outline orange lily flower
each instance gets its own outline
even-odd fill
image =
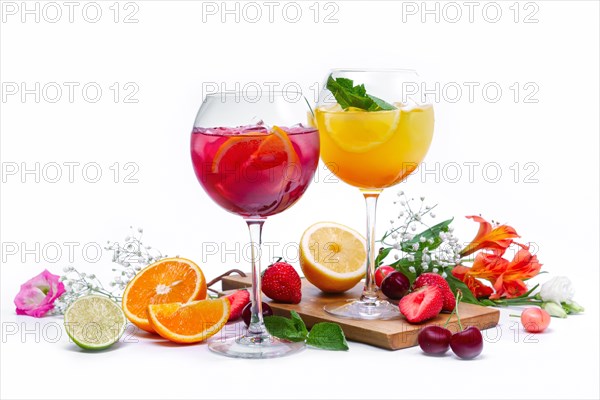
[[[531,254],[528,247],[518,244],[522,249],[518,251],[512,261],[508,261],[497,254],[489,253],[478,253],[474,261],[473,265],[466,274],[478,278],[486,279],[492,283],[495,291],[490,297],[490,299],[497,299],[503,297],[509,298],[518,297],[526,293],[528,289],[523,281],[533,277],[539,273],[541,265],[538,261],[537,256]]]
[[[499,276],[494,283],[495,293],[489,298],[496,299],[502,297],[510,298],[520,296],[524,294],[528,291],[527,287],[523,281],[537,275],[541,268],[542,264],[540,264],[536,256],[531,254],[528,248],[522,248],[515,256],[508,266],[505,272]]]
[[[468,288],[473,294],[477,299],[489,297],[493,292],[492,288],[484,284],[469,274],[470,268],[465,267],[461,265],[458,265],[452,269],[452,275],[466,284]]]
[[[471,254],[481,249],[489,249],[501,256],[507,248],[511,245],[513,241],[512,239],[520,237],[517,233],[515,229],[507,225],[500,225],[494,228],[493,229],[491,224],[483,218],[478,216],[466,216],[481,224],[480,225],[479,230],[476,236],[469,245],[466,246],[460,253],[461,257]]]

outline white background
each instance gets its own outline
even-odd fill
[[[222,2],[138,1],[97,3],[103,14],[95,24],[95,9],[80,1],[70,23],[67,6],[58,2],[63,17],[54,24],[56,9],[45,2],[26,2],[30,9],[39,8],[39,23],[35,14],[24,15],[22,2],[2,1],[0,80],[3,82],[1,107],[2,192],[1,193],[2,272],[0,298],[2,312],[1,398],[598,398],[598,218],[599,5],[595,0],[477,3],[470,20],[468,6],[463,3],[426,2],[439,13],[424,15],[422,2],[341,1],[316,4],[320,12],[316,23],[313,2],[296,2],[303,14],[296,24],[294,8],[276,6],[270,23],[267,5],[257,2],[263,18],[254,24],[255,10],[238,3],[239,23],[235,15],[222,15]],[[15,316],[13,299],[21,283],[46,268],[58,274],[66,264],[107,278],[112,267],[107,254],[97,263],[81,253],[84,244],[120,240],[129,233],[129,225],[144,227],[144,243],[198,261],[209,279],[234,266],[249,269],[239,254],[202,254],[206,243],[227,243],[229,250],[247,243],[247,232],[241,219],[218,208],[196,183],[189,156],[189,134],[208,81],[229,89],[273,82],[300,85],[309,97],[331,67],[412,67],[442,89],[463,88],[462,97],[454,103],[455,92],[448,92],[436,104],[435,138],[426,159],[427,168],[440,174],[417,175],[401,186],[410,195],[439,203],[438,218],[456,217],[456,233],[467,242],[477,227],[462,217],[476,214],[512,224],[526,242],[535,242],[544,271],[540,283],[552,276],[569,275],[577,290],[577,301],[586,306],[586,314],[552,322],[550,330],[528,342],[503,309],[498,341],[489,333],[482,357],[468,363],[450,357],[426,358],[418,348],[391,352],[352,342],[346,354],[309,350],[293,357],[266,361],[231,360],[211,354],[204,344],[183,348],[141,336],[100,354],[84,353],[68,342],[64,334],[53,344],[60,318],[37,319]],[[327,171],[320,170],[318,179],[294,208],[270,219],[265,226],[264,241],[277,243],[276,253],[298,241],[301,234],[314,221],[337,221],[363,231],[363,201],[357,190],[341,183],[326,182]],[[382,194],[378,221],[381,235],[398,211],[393,203],[397,187]],[[57,103],[50,84],[37,103],[34,95],[8,94],[23,82],[29,90],[55,81],[64,90]],[[50,182],[56,171],[46,166],[79,162],[71,183],[66,165],[57,184]],[[102,87],[102,96],[95,104],[84,98],[81,89],[88,82]],[[53,253],[54,243],[78,242],[73,261],[64,245],[58,261]],[[15,166],[33,168],[40,162],[39,183],[35,175],[7,174]],[[85,181],[94,178],[93,169],[82,175],[82,165],[97,162],[103,175],[96,184]],[[124,163],[135,163],[137,183],[125,183]],[[503,89],[496,103],[494,91],[481,93],[486,84]],[[125,96],[134,86],[138,103],[125,103]],[[72,103],[64,82],[77,82]],[[471,102],[465,81],[477,83]],[[477,162],[471,182],[465,162]],[[116,104],[111,87],[116,81],[121,89]],[[16,254],[5,252],[8,243],[19,246]],[[18,326],[18,333],[8,336],[6,326]],[[25,254],[39,242],[37,254]],[[121,167],[115,184],[114,163]],[[294,260],[293,246],[284,255]],[[131,12],[135,23],[123,23]],[[463,167],[457,180],[455,163]],[[498,167],[503,175],[494,183]]]

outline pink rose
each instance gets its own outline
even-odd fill
[[[28,315],[38,318],[43,316],[54,307],[54,303],[65,291],[64,284],[59,279],[60,277],[52,274],[45,269],[43,272],[23,284],[19,292],[16,296],[14,300],[16,307],[16,313],[19,315]]]

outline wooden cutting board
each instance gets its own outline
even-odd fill
[[[342,328],[347,339],[391,350],[401,349],[417,345],[417,336],[421,327],[428,325],[444,325],[449,314],[443,314],[422,324],[409,324],[401,315],[397,319],[387,320],[359,320],[340,318],[327,314],[322,307],[330,302],[361,297],[362,285],[360,284],[346,293],[333,295],[324,293],[306,280],[302,278],[302,301],[296,305],[276,303],[264,295],[262,299],[270,305],[275,315],[289,316],[291,310],[295,310],[302,318],[309,328],[316,323],[325,321],[338,323]],[[461,303],[458,308],[463,326],[473,325],[483,330],[496,326],[499,320],[500,310],[465,303]],[[222,279],[223,291],[251,287],[251,277],[229,276]],[[455,315],[448,326],[451,331],[458,331],[458,326]]]

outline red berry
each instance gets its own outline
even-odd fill
[[[536,333],[543,332],[547,328],[550,323],[551,318],[548,312],[542,309],[534,307],[531,307],[524,310],[521,315],[521,321],[524,328],[527,332]]]
[[[477,327],[470,326],[464,330],[453,334],[450,340],[450,346],[455,354],[462,359],[471,359],[477,357],[482,352],[483,346],[483,339],[480,331]]]
[[[377,287],[381,287],[382,283],[382,282],[387,275],[391,273],[396,271],[395,268],[394,268],[390,266],[385,265],[378,267],[375,271],[375,282],[377,286]]]
[[[456,300],[447,281],[440,275],[436,273],[424,273],[419,275],[413,284],[413,288],[417,289],[426,285],[434,285],[438,287],[441,291],[443,298],[443,311],[453,311],[456,304]]]
[[[398,271],[394,271],[385,277],[381,285],[381,292],[389,298],[394,300],[398,300],[405,296],[408,292],[410,288],[410,281],[403,273]]]
[[[225,296],[230,302],[230,313],[228,321],[233,321],[238,319],[242,315],[242,311],[245,306],[250,302],[250,295],[248,291],[244,289],[245,290],[239,290],[229,295]]]
[[[430,325],[421,330],[418,335],[418,341],[419,345],[424,352],[428,354],[440,355],[446,353],[450,346],[450,339],[452,335],[451,331],[443,327],[434,325]]]
[[[408,322],[413,323],[418,323],[434,317],[438,315],[442,309],[443,305],[443,298],[441,290],[437,286],[433,285],[431,286],[425,286],[405,296],[400,300],[399,305],[400,312],[405,316]]]
[[[248,303],[244,308],[242,312],[242,318],[247,327],[248,326],[249,326],[251,318],[251,303]],[[262,311],[263,317],[272,316],[273,312],[271,308],[267,303],[263,302],[262,303]]]
[[[294,268],[289,263],[283,262],[276,262],[266,269],[262,277],[262,292],[274,301],[285,303],[298,304],[301,300],[302,295],[301,288],[301,281],[300,277]]]

